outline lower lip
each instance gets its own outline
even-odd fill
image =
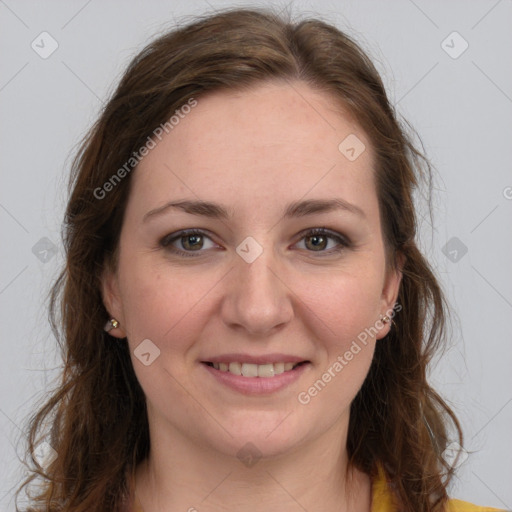
[[[273,393],[285,388],[298,380],[303,373],[309,368],[310,362],[301,365],[292,370],[284,372],[278,375],[271,377],[245,377],[237,375],[227,371],[221,371],[210,366],[205,363],[201,363],[204,368],[215,378],[223,384],[243,394],[250,395],[264,395]]]

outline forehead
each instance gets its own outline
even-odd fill
[[[330,94],[316,91],[300,82],[262,84],[245,91],[222,91],[208,94],[197,98],[197,105],[181,114],[179,122],[144,158],[134,174],[134,194],[154,207],[173,199],[182,197],[207,199],[228,204],[241,213],[248,204],[263,210],[274,201],[283,204],[304,196],[324,197],[340,195],[345,199],[369,208],[374,206],[372,152],[366,135],[354,120]],[[354,161],[347,157],[343,143],[347,139],[357,152],[363,151]]]

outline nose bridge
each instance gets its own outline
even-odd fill
[[[225,320],[228,324],[241,326],[251,333],[265,333],[289,321],[293,313],[288,289],[279,275],[281,268],[277,261],[275,253],[272,247],[263,247],[253,239],[249,237],[237,247],[238,256],[235,260],[235,269],[232,273],[228,296],[226,297]]]

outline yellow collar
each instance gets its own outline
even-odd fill
[[[377,464],[378,471],[378,475],[372,482],[372,491],[371,512],[393,512],[395,509],[392,498],[392,495],[388,487],[388,484],[385,472],[381,464]]]

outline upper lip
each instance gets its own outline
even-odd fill
[[[275,353],[257,356],[239,353],[230,353],[217,356],[213,356],[202,360],[202,362],[221,363],[234,362],[254,364],[281,363],[285,363],[289,362],[296,363],[307,361],[307,359],[292,355]]]

